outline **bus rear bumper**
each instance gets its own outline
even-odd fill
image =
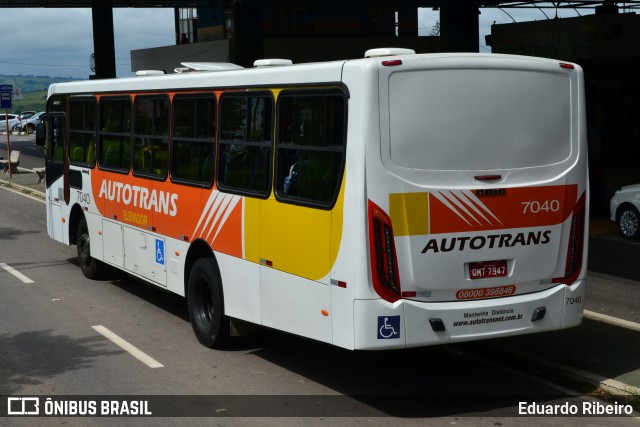
[[[355,337],[355,349],[387,349],[415,347],[478,340],[554,330],[580,325],[584,305],[586,282],[581,279],[570,286],[561,285],[539,292],[509,297],[481,300],[431,303],[408,300],[401,300],[392,304],[382,300],[358,300],[354,301]]]

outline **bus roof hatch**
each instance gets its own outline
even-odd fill
[[[408,55],[417,53],[413,49],[401,48],[377,48],[373,49],[370,49],[365,52],[365,58],[369,58],[387,56]]]

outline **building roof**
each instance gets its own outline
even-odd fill
[[[91,8],[94,2],[93,0],[0,0],[0,8]],[[211,6],[211,1],[207,0],[111,0],[111,6],[115,8],[142,8],[165,7],[169,8],[180,7],[200,7]]]
[[[477,0],[479,7],[486,8],[498,7],[503,8],[516,8],[577,9],[592,8],[607,3],[630,9],[640,9],[640,0],[617,1],[611,0],[586,0],[564,1],[524,0],[519,1],[509,0]],[[88,8],[92,7],[94,0],[0,0],[0,8]],[[141,8],[164,7],[172,8],[177,7],[207,7],[212,5],[211,0],[111,0],[113,8]],[[443,0],[414,0],[419,7],[438,7]],[[222,3],[232,4],[233,0],[226,0]],[[265,1],[263,0],[251,0],[255,2]],[[407,0],[394,0],[399,2]]]
[[[623,1],[605,0],[589,0],[567,1],[552,1],[534,0],[524,1],[504,0],[505,1],[478,0],[482,7],[518,8],[536,8],[559,9],[576,9],[593,8],[607,3],[608,5],[617,6],[629,9],[640,9],[640,0]]]

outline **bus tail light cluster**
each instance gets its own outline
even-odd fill
[[[576,205],[573,212],[570,227],[570,234],[568,246],[565,273],[565,277],[553,279],[554,283],[563,283],[567,285],[571,285],[576,281],[582,270],[584,245],[584,237],[586,209],[586,193],[583,193]]]
[[[368,205],[369,239],[372,276],[372,281],[374,289],[380,297],[389,302],[394,302],[400,299],[401,294],[399,273],[393,231],[391,220],[385,212],[369,199]]]

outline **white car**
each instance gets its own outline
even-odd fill
[[[8,127],[7,122],[4,112],[0,116],[0,132],[6,132],[7,130],[12,131],[17,130],[20,126],[20,121],[18,118],[19,116],[15,114],[8,114]]]
[[[41,123],[42,117],[46,112],[39,112],[27,118],[22,120],[19,126],[19,130],[24,131],[28,133],[34,133],[36,129],[37,124]]]
[[[610,202],[610,219],[616,223],[619,231],[625,238],[635,240],[640,239],[640,184],[637,184],[623,187],[616,191]]]

